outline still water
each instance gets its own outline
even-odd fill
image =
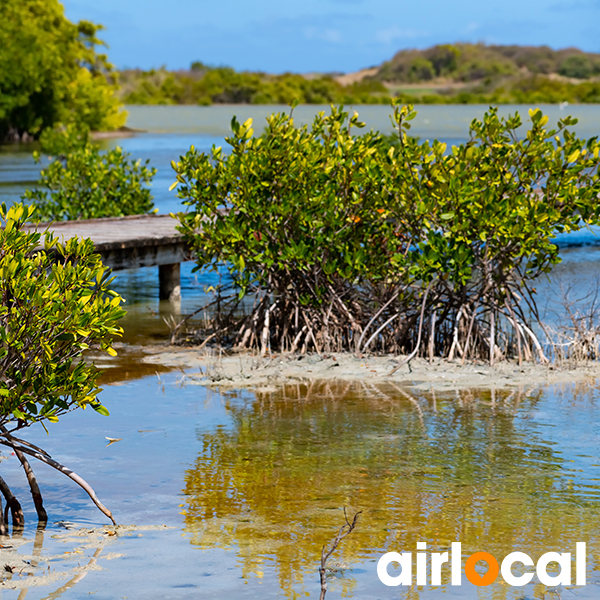
[[[333,556],[328,598],[440,598],[495,599],[598,598],[600,543],[600,404],[596,384],[505,391],[457,390],[452,393],[414,393],[406,384],[299,384],[268,392],[222,392],[191,384],[183,373],[154,373],[154,366],[142,370],[133,357],[108,369],[102,400],[112,413],[110,419],[82,410],[68,415],[49,433],[31,430],[29,439],[88,479],[120,523],[141,526],[113,537],[100,533],[101,543],[73,534],[105,523],[83,492],[63,476],[41,466],[37,470],[51,520],[47,531],[36,535],[26,484],[13,456],[4,453],[1,473],[24,503],[28,523],[22,538],[2,541],[0,562],[23,572],[2,575],[0,598],[171,598],[318,598],[318,566],[322,545],[331,541],[343,521],[343,508],[361,512],[358,527]],[[455,541],[462,541],[464,557],[484,549],[500,559],[518,549],[536,559],[546,551],[574,552],[576,541],[588,543],[587,587],[549,590],[534,582],[524,588],[511,588],[498,582],[487,588],[452,587],[444,570],[442,587],[386,588],[376,577],[376,561],[386,551],[415,551],[417,541],[426,542],[428,550],[444,552]],[[179,200],[167,190],[173,179],[169,164],[193,144],[204,150],[222,143],[234,111],[242,121],[251,115],[258,122],[277,107],[130,107],[129,126],[147,131],[134,137],[105,143],[120,146],[137,158],[148,159],[159,171],[152,188],[160,213],[180,210]],[[118,273],[116,287],[128,300],[125,343],[132,345],[164,340],[168,330],[162,318],[172,314],[171,306],[158,303],[155,269]],[[594,234],[587,232],[562,251],[564,263],[541,288],[550,311],[558,282],[589,284],[600,265]],[[464,140],[469,121],[486,107],[422,107],[411,132],[423,138],[434,137],[452,143]],[[29,157],[30,148],[0,150],[0,199],[12,203],[37,176],[38,168]],[[196,307],[215,280],[193,274],[189,263],[182,269],[183,313]],[[579,105],[566,111],[581,118],[578,134],[587,137],[600,134],[600,108]],[[358,107],[369,128],[390,130],[387,107]],[[298,107],[294,113],[299,122],[311,121],[315,107]],[[566,113],[557,107],[543,107],[552,121]]]
[[[103,519],[80,490],[58,474],[37,467],[52,523],[41,540],[36,573],[63,574],[65,579],[30,588],[27,598],[176,598],[186,599],[319,597],[318,569],[321,547],[332,540],[343,519],[342,510],[362,511],[357,528],[332,557],[329,598],[449,598],[598,598],[600,535],[599,395],[594,385],[523,389],[509,392],[464,390],[441,394],[414,392],[404,385],[335,384],[289,385],[272,392],[219,392],[188,384],[181,374],[167,374],[107,387],[102,396],[111,413],[110,419],[82,412],[69,414],[49,437],[40,429],[30,437],[87,478],[121,524],[159,527],[129,531],[104,540],[101,548],[73,534],[103,524]],[[464,580],[462,587],[451,587],[446,568],[439,587],[387,588],[376,577],[376,561],[386,551],[414,551],[419,540],[431,551],[446,551],[452,542],[461,540],[464,557],[485,549],[500,560],[511,551],[524,551],[535,560],[546,551],[573,552],[577,541],[588,543],[587,586],[559,590],[561,597],[535,582],[523,588],[511,588],[498,582],[487,588],[476,588]],[[4,460],[2,476],[14,485],[30,519],[33,511],[13,456]],[[25,565],[7,539],[0,550],[2,562],[17,567]],[[27,584],[27,577],[13,575],[0,588],[3,598],[22,598],[10,585]],[[96,566],[69,588],[54,594],[93,558]],[[29,560],[35,531],[28,527],[19,553]],[[122,439],[107,446],[106,437]]]

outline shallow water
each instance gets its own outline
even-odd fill
[[[357,528],[330,560],[334,569],[327,598],[439,598],[543,598],[543,586],[533,583],[521,590],[496,583],[488,588],[452,587],[443,569],[442,587],[386,588],[376,577],[376,561],[386,551],[413,551],[420,540],[432,551],[445,551],[454,540],[463,542],[463,557],[484,549],[500,559],[515,549],[528,553],[535,561],[545,551],[573,552],[577,541],[588,543],[588,586],[561,591],[569,597],[597,598],[600,509],[600,477],[598,391],[588,386],[522,390],[515,392],[456,391],[450,394],[415,394],[400,386],[349,384],[290,385],[271,393],[230,392],[222,393],[187,384],[182,375],[167,374],[107,387],[101,397],[112,413],[109,419],[85,412],[69,414],[48,438],[41,429],[28,437],[88,479],[121,524],[166,525],[170,529],[130,532],[108,539],[96,558],[99,568],[59,595],[47,596],[65,581],[30,589],[27,598],[79,598],[91,593],[98,598],[279,598],[318,597],[318,564],[322,545],[331,541],[343,520],[343,508],[362,511]],[[46,468],[37,468],[52,522],[67,521],[86,528],[101,525],[104,519],[74,484]],[[52,536],[66,531],[53,524],[46,533],[40,568],[60,572],[90,559],[94,550]],[[28,499],[14,456],[3,461],[3,474],[23,501]],[[18,598],[8,582],[0,587],[4,598]],[[11,552],[3,549],[1,559],[14,566],[19,562]],[[27,518],[32,519],[31,503],[26,501]],[[105,437],[123,439],[108,446]],[[30,524],[24,538],[34,538]]]
[[[52,523],[39,543],[39,571],[65,574],[56,581],[28,590],[27,598],[197,598],[279,598],[318,597],[318,564],[322,545],[332,540],[343,521],[343,508],[362,511],[358,527],[330,560],[334,569],[327,598],[558,598],[539,585],[512,589],[497,582],[489,588],[449,587],[447,572],[440,588],[387,588],[376,578],[376,560],[386,551],[415,551],[417,541],[426,542],[429,551],[445,551],[452,541],[462,541],[464,556],[483,549],[500,558],[517,549],[536,559],[545,551],[574,552],[576,541],[588,542],[588,586],[560,591],[562,597],[596,598],[598,584],[600,472],[598,390],[586,385],[504,392],[462,391],[441,395],[411,393],[408,387],[322,384],[287,386],[277,393],[219,392],[188,384],[183,373],[166,373],[152,365],[142,365],[136,352],[122,352],[118,361],[99,361],[107,370],[102,400],[112,413],[108,420],[90,411],[68,414],[48,438],[43,430],[29,431],[29,439],[87,478],[121,523],[168,527],[105,537],[101,549],[64,536],[60,520],[91,529],[105,522],[81,490],[61,475],[41,465],[37,470]],[[260,117],[272,107],[134,107],[129,124],[150,132],[117,142],[136,157],[148,158],[160,169],[153,188],[161,213],[179,209],[178,200],[166,191],[172,180],[169,162],[193,143],[204,150],[223,140],[231,114]],[[179,306],[157,301],[157,268],[119,272],[114,286],[128,299],[124,341],[129,347],[164,340],[169,332],[163,318],[192,311],[208,296],[204,288],[217,282],[216,275],[195,276],[188,262],[182,268],[182,302]],[[549,315],[560,305],[560,283],[574,284],[581,295],[599,270],[600,254],[593,232],[570,238],[562,252],[564,261],[538,290]],[[423,107],[412,131],[425,138],[430,130],[446,141],[458,140],[480,107]],[[4,149],[0,156],[0,200],[14,199],[26,183],[36,179],[38,169],[25,152]],[[2,475],[24,502],[28,522],[20,555],[32,554],[34,544],[33,507],[14,456],[2,461]],[[600,132],[598,107],[569,107],[583,116],[580,134],[587,137]],[[4,575],[0,598],[24,598],[23,591],[9,588],[27,583],[26,575]],[[359,107],[369,126],[382,129],[389,110],[385,107]],[[12,549],[0,548],[0,564],[22,565]],[[310,119],[312,108],[295,113],[300,120]],[[102,570],[78,571],[91,560]],[[106,437],[123,439],[109,445]]]

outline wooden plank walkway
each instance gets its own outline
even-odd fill
[[[180,293],[180,262],[192,259],[189,249],[182,236],[175,228],[178,222],[169,215],[136,215],[124,217],[71,221],[61,221],[52,223],[50,227],[56,237],[67,239],[72,237],[89,238],[94,242],[95,249],[102,257],[104,264],[115,270],[128,269],[159,265],[160,299],[175,299]],[[41,232],[48,224],[43,224],[27,226]]]

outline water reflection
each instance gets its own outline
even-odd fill
[[[61,597],[85,578],[89,571],[100,570],[98,559],[111,557],[104,551],[106,545],[115,534],[114,531],[88,530],[71,530],[70,524],[65,524],[66,532],[57,534],[55,530],[46,531],[45,526],[38,526],[31,540],[24,534],[23,529],[14,529],[11,535],[0,536],[0,594],[13,590],[18,592],[18,600],[24,600],[32,588],[44,588],[43,600],[53,600]],[[45,543],[49,548],[44,549]]]
[[[585,541],[593,549],[600,520],[597,503],[600,492],[600,467],[598,463],[595,395],[582,402],[572,389],[563,394],[529,390],[509,392],[470,391],[444,395],[426,394],[417,396],[393,384],[380,385],[315,383],[284,386],[280,391],[259,393],[254,397],[232,393],[224,398],[232,424],[198,432],[201,450],[185,477],[185,523],[193,544],[208,548],[237,547],[244,578],[262,577],[266,569],[274,569],[287,598],[307,591],[303,578],[314,573],[322,545],[330,540],[343,521],[342,507],[364,510],[359,528],[346,540],[336,559],[350,565],[379,558],[384,551],[414,551],[416,541],[426,541],[430,551],[446,551],[452,541],[461,541],[465,555],[484,549],[500,559],[513,550],[525,551],[535,560],[546,551],[574,552],[575,541]],[[514,598],[518,589],[496,583],[478,597]],[[348,598],[359,576],[348,574],[342,578]],[[442,589],[448,591],[449,573],[444,574]],[[588,556],[588,568],[595,568],[593,556]],[[415,589],[409,597],[421,597]]]

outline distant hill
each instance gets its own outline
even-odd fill
[[[469,83],[486,81],[490,83],[509,77],[519,77],[535,75],[557,75],[569,79],[584,80],[600,77],[600,54],[586,53],[576,48],[554,50],[546,46],[493,45],[459,43],[439,45],[423,50],[401,50],[389,61],[382,64],[373,76],[377,80],[390,83],[417,83],[430,82],[437,79],[444,79],[454,82]]]

